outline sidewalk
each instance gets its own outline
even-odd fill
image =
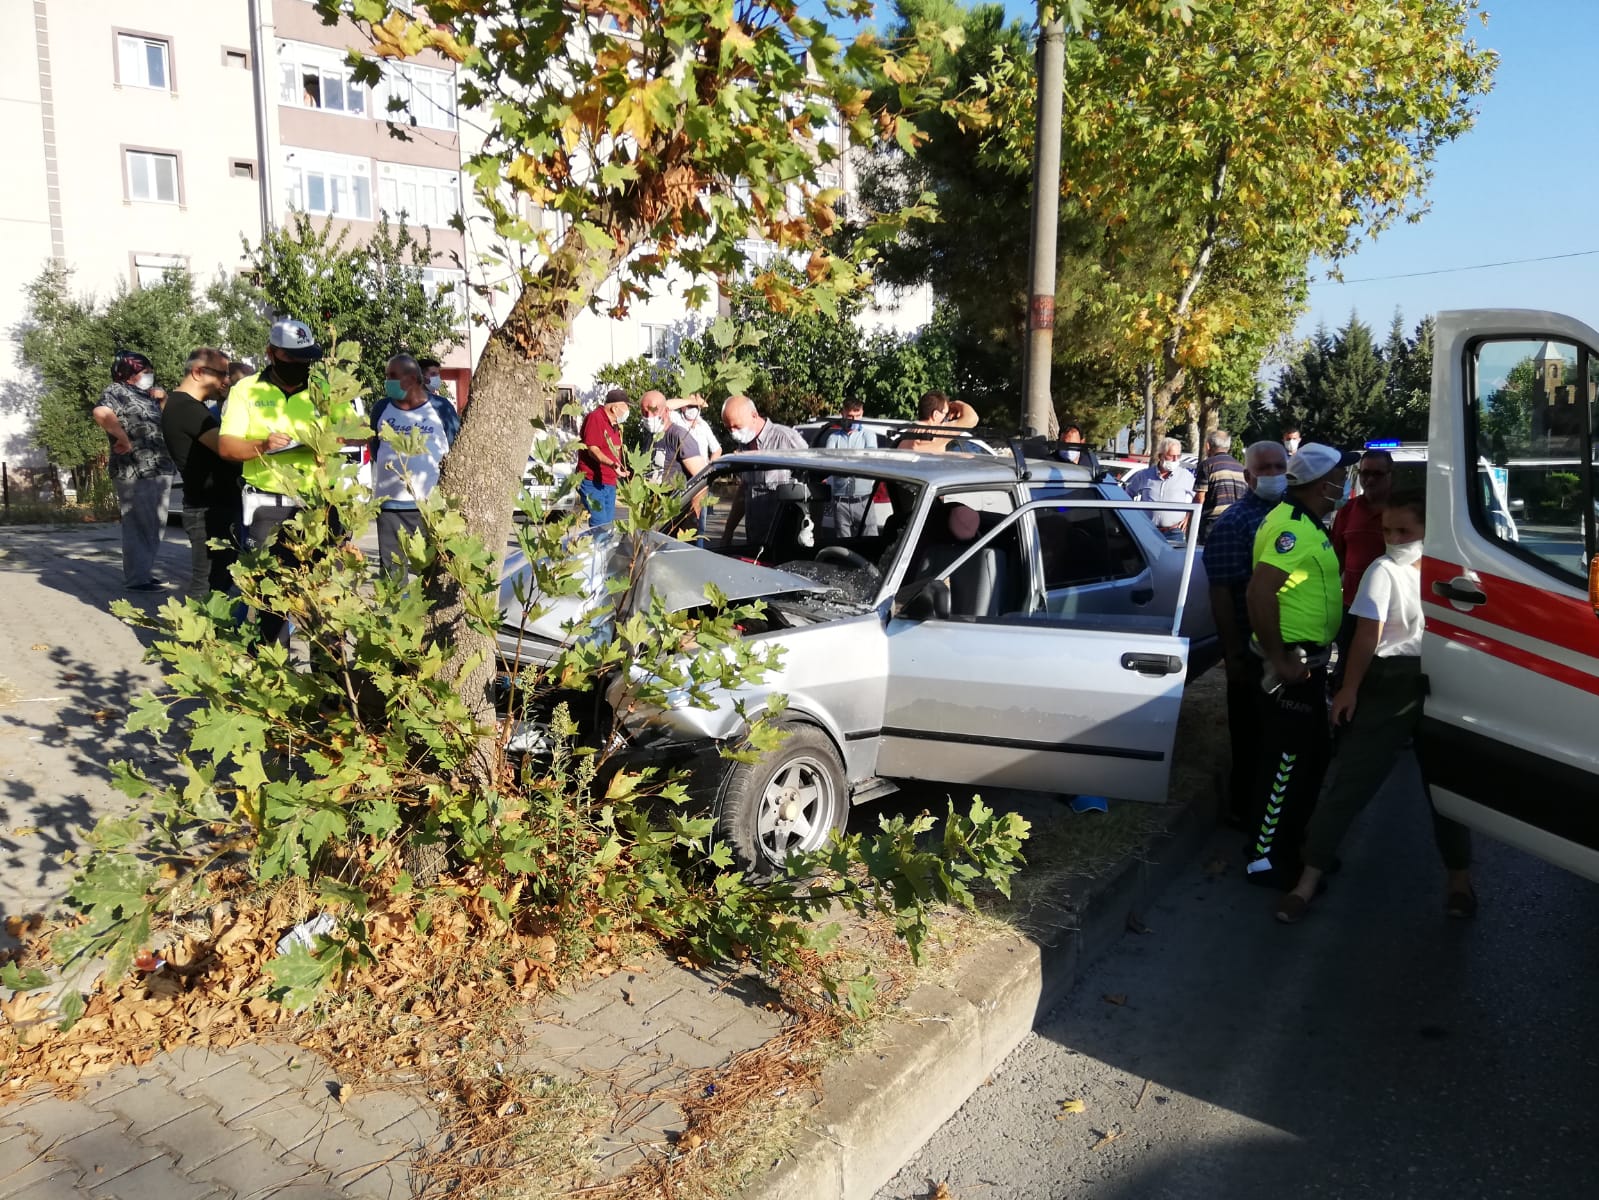
[[[445,1194],[448,1180],[427,1174],[428,1154],[443,1147],[448,1113],[419,1089],[416,1077],[384,1077],[379,1090],[357,1090],[316,1054],[282,1042],[218,1050],[190,1045],[90,1077],[71,1099],[0,1086],[0,1199],[220,1200],[227,1198],[401,1197]],[[0,889],[0,915],[20,915],[52,904],[70,879],[70,867],[55,860],[77,828],[125,805],[104,770],[113,757],[159,762],[154,742],[121,734],[121,716],[136,691],[154,679],[135,634],[105,611],[121,582],[115,525],[70,532],[0,529],[0,608],[15,616],[0,635],[0,675],[17,686],[16,701],[54,696],[49,705],[0,701],[0,843],[6,867]],[[1152,886],[1147,868],[1125,861],[1095,880],[1053,879],[1002,926],[995,923],[937,985],[913,986],[877,1045],[828,1067],[824,1098],[806,1094],[810,1127],[790,1149],[774,1139],[765,1172],[740,1194],[759,1197],[860,1195],[875,1174],[884,1180],[919,1144],[916,1132],[982,1082],[984,1066],[1030,1027],[1035,1007],[1068,983],[1079,959],[1092,956],[1126,915],[1090,919],[1095,895],[1106,913],[1127,902],[1130,865],[1140,888]],[[659,955],[540,1002],[524,1023],[525,1051],[502,1067],[581,1086],[598,1097],[605,1116],[576,1152],[588,1163],[590,1187],[680,1154],[686,1107],[710,1091],[763,1082],[745,1056],[783,1033],[791,1019],[751,971],[695,971]],[[1090,831],[1098,818],[1073,818],[1048,798],[989,797],[1018,805],[1033,819]],[[167,579],[180,578],[188,550],[180,536],[170,535],[161,557]],[[885,1090],[903,1098],[910,1086],[920,1094],[884,1113]],[[1181,823],[1182,806],[1167,806],[1162,820]],[[1193,795],[1203,779],[1173,783]],[[916,1124],[894,1124],[907,1111]]]

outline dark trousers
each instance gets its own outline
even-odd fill
[[[213,591],[227,592],[232,586],[230,571],[238,556],[237,531],[239,516],[236,506],[197,509],[185,507],[182,517],[183,526],[190,541],[191,553],[191,573],[188,588],[190,596],[201,597]],[[212,549],[209,544],[213,539],[227,543],[226,549]]]
[[[1246,850],[1252,880],[1289,888],[1296,882],[1301,869],[1301,846],[1327,767],[1330,751],[1326,695],[1326,667],[1314,668],[1303,682],[1282,685],[1274,694],[1263,696],[1261,747],[1255,789],[1258,818],[1254,838]]]
[[[382,509],[378,515],[377,524],[380,569],[386,576],[402,582],[408,577],[407,559],[402,549],[400,539],[402,533],[415,534],[422,529],[420,513],[414,509]]]
[[[1241,677],[1236,680],[1230,672],[1227,678],[1226,693],[1231,760],[1229,790],[1224,802],[1224,811],[1229,821],[1247,827],[1259,818],[1256,780],[1260,770],[1262,709],[1264,697],[1260,686],[1264,668],[1263,660],[1247,653],[1236,670]]]
[[[1379,789],[1418,728],[1426,692],[1419,656],[1374,658],[1360,686],[1354,717],[1338,738],[1337,747],[1306,834],[1304,857],[1307,864],[1322,870],[1330,868],[1339,844],[1354,820]],[[1466,870],[1470,864],[1470,837],[1467,829],[1432,809],[1435,839],[1445,865],[1450,870]]]
[[[254,510],[247,530],[251,546],[258,548],[266,547],[283,565],[292,567],[303,565],[299,554],[280,537],[274,537],[280,527],[299,513],[300,507],[287,504],[264,505]],[[257,615],[261,641],[288,643],[288,622],[285,616],[261,610]]]

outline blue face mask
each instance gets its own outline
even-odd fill
[[[863,422],[859,420],[851,420],[847,422],[847,431],[851,433],[860,432],[863,427]]]
[[[406,387],[400,380],[385,380],[384,389],[385,398],[391,401],[400,401],[406,398]]]

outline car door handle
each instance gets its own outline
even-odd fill
[[[1150,653],[1138,653],[1128,652],[1121,656],[1121,665],[1124,669],[1150,676],[1163,676],[1183,671],[1182,660],[1176,656]]]
[[[1154,588],[1140,588],[1132,591],[1130,595],[1130,599],[1133,604],[1141,606],[1149,604],[1154,598]]]
[[[1461,578],[1447,581],[1435,581],[1432,586],[1433,594],[1454,604],[1469,606],[1477,606],[1487,603],[1487,596],[1469,580]]]

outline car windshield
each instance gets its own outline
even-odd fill
[[[883,479],[868,472],[779,469],[740,461],[735,454],[715,462],[690,497],[688,506],[667,532],[701,528],[701,544],[712,552],[760,566],[774,567],[822,585],[841,603],[867,606],[877,599],[887,574],[899,556],[923,489],[919,483]]]

